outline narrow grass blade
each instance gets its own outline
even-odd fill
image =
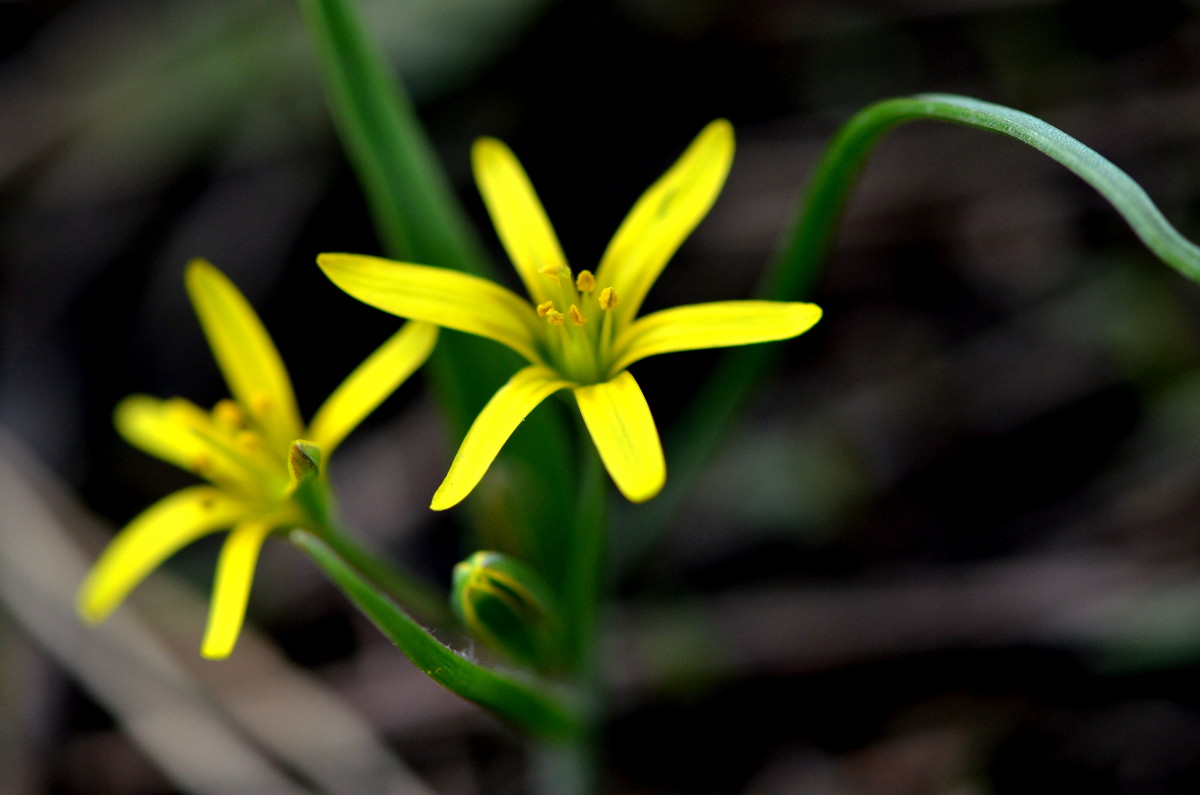
[[[1042,120],[1021,111],[967,97],[944,94],[926,94],[886,100],[868,106],[845,123],[834,136],[815,169],[788,238],[760,290],[760,298],[792,301],[807,298],[836,234],[843,209],[867,157],[884,134],[901,123],[924,120],[951,122],[1013,137],[1046,154],[1088,183],[1113,205],[1147,247],[1166,264],[1193,281],[1200,282],[1200,249],[1172,227],[1142,188],[1121,169],[1079,141]],[[670,433],[665,445],[672,475],[663,493],[640,514],[621,517],[615,525],[626,530],[617,551],[622,562],[632,562],[654,543],[653,529],[665,525],[698,479],[752,391],[779,357],[778,345],[752,346],[727,354]]]

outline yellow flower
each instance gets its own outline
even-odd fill
[[[162,400],[144,395],[131,395],[118,405],[114,418],[118,431],[135,447],[205,478],[210,485],[191,486],[169,495],[139,515],[117,535],[98,560],[81,587],[76,605],[83,619],[93,624],[106,618],[136,585],[175,551],[207,533],[232,528],[219,556],[210,611],[201,652],[207,658],[223,658],[231,654],[242,624],[254,570],[261,545],[272,531],[304,527],[319,533],[325,517],[296,489],[302,481],[316,475],[318,458],[329,455],[342,439],[426,360],[436,341],[437,326],[410,322],[373,353],[325,401],[306,430],[302,425],[292,385],[278,352],[256,314],[239,290],[211,264],[196,260],[190,263],[185,276],[188,292],[210,346],[233,396],[217,403],[210,413],[181,397]]]
[[[475,143],[472,160],[476,180],[495,227],[529,295],[528,300],[493,282],[456,271],[350,254],[321,254],[317,263],[340,288],[364,302],[394,314],[493,339],[513,349],[530,362],[496,393],[473,423],[431,505],[436,511],[454,506],[474,488],[517,425],[543,400],[560,389],[570,389],[607,470],[624,497],[637,503],[654,497],[665,483],[666,471],[660,440],[646,400],[627,367],[643,358],[669,352],[739,345],[792,338],[806,331],[820,318],[821,310],[812,304],[762,301],[729,301],[678,307],[636,317],[644,298],[673,253],[707,213],[724,183],[734,153],[733,130],[726,120],[709,123],[669,171],[639,199],[614,236],[595,271],[571,272],[549,221],[523,168],[505,144],[487,137]]]

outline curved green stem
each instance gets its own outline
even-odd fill
[[[879,102],[859,112],[839,130],[816,168],[802,209],[785,246],[763,287],[762,298],[788,299],[811,287],[833,237],[845,204],[868,155],[883,134],[899,124],[917,120],[938,120],[1003,134],[1023,142],[1049,156],[1088,183],[1112,204],[1142,241],[1160,259],[1193,281],[1200,282],[1200,249],[1180,234],[1165,218],[1142,188],[1126,173],[1086,145],[1036,117],[1014,109],[966,97],[944,94],[925,94]]]
[[[1109,201],[1148,248],[1164,262],[1188,278],[1200,283],[1200,249],[1184,237],[1167,221],[1142,188],[1124,172],[1090,148],[1060,130],[1027,113],[970,98],[943,94],[927,94],[881,101],[861,110],[838,130],[816,167],[797,217],[759,292],[761,298],[776,300],[802,300],[816,283],[821,266],[833,241],[844,207],[870,152],[885,133],[903,122],[933,120],[960,124],[1013,137],[1041,151],[1083,179]],[[647,506],[625,513],[615,525],[624,529],[617,567],[629,566],[643,556],[681,505],[757,384],[780,355],[778,346],[759,345],[728,352],[676,425],[667,444],[671,477],[663,493]]]
[[[418,668],[435,681],[464,698],[474,702],[531,736],[548,741],[575,737],[580,730],[577,712],[568,701],[565,694],[543,681],[483,666],[446,646],[370,583],[322,540],[302,530],[296,530],[289,535],[292,542],[305,551],[346,595]]]
[[[328,524],[318,535],[339,556],[366,578],[401,605],[420,622],[428,626],[444,628],[456,626],[457,622],[450,609],[445,595],[418,575],[395,563],[386,560],[362,545],[351,535]]]
[[[386,560],[362,545],[342,528],[337,518],[329,481],[320,474],[320,450],[303,442],[295,442],[288,462],[296,482],[290,497],[306,516],[304,527],[319,537],[346,562],[423,622],[440,627],[451,627],[456,625],[446,597],[421,577],[399,565]]]

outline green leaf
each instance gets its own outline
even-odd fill
[[[346,151],[358,175],[388,257],[456,269],[491,278],[495,274],[469,227],[407,95],[349,0],[299,0],[303,16],[318,51],[331,111]],[[507,467],[513,476],[501,489],[504,501],[511,503],[503,521],[512,525],[515,542],[506,548],[545,566],[561,557],[558,519],[571,509],[566,497],[574,491],[569,429],[559,406],[549,402],[531,413],[506,446],[496,470]],[[524,362],[516,355],[494,343],[451,331],[444,332],[430,361],[434,384],[456,439],[460,439],[489,398]],[[495,513],[496,501],[478,507],[476,513]]]
[[[1088,183],[1113,205],[1147,247],[1163,261],[1189,279],[1200,283],[1200,249],[1185,238],[1167,221],[1143,189],[1121,169],[1073,137],[1025,112],[966,97],[943,94],[925,94],[881,101],[864,108],[838,130],[817,165],[787,241],[759,291],[760,297],[775,300],[802,300],[808,296],[833,241],[847,199],[870,152],[884,134],[901,123],[922,120],[951,122],[1005,135],[1021,141],[1051,157]],[[727,354],[675,426],[665,443],[671,477],[661,495],[638,514],[626,511],[613,524],[624,531],[618,547],[619,564],[630,565],[656,542],[656,528],[664,527],[703,472],[755,386],[774,365],[780,353],[780,346],[757,344]]]
[[[1192,280],[1200,283],[1200,249],[1181,235],[1164,217],[1143,189],[1121,169],[1076,139],[1032,115],[1011,108],[966,97],[944,94],[926,94],[877,102],[858,113],[839,130],[816,169],[802,211],[764,289],[763,298],[790,298],[812,286],[819,266],[835,234],[841,211],[868,155],[883,134],[901,123],[922,120],[951,122],[1013,137],[1044,153],[1087,182],[1114,206],[1146,246],[1164,262]]]
[[[570,709],[550,694],[552,690],[545,682],[523,682],[468,660],[440,642],[391,601],[372,587],[328,546],[314,536],[302,531],[292,531],[290,540],[310,555],[334,582],[367,617],[423,672],[444,687],[481,706],[515,727],[542,739],[565,739],[575,737],[580,729],[579,721]]]
[[[367,34],[361,19],[347,0],[300,0],[301,10],[318,52],[333,116],[347,153],[355,169],[385,248],[395,257],[491,276],[491,270],[424,134],[407,94],[393,74],[376,41]]]

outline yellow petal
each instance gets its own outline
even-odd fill
[[[424,363],[434,348],[438,332],[437,326],[419,322],[408,322],[357,367],[328,398],[314,416],[307,436],[328,456],[350,431],[391,394],[419,367]]]
[[[317,261],[328,277],[342,290],[367,304],[404,318],[423,321],[492,339],[506,345],[534,363],[541,361],[536,348],[538,331],[536,311],[527,301],[509,290],[485,279],[443,268],[403,263],[363,255],[328,253],[317,256]]]
[[[218,562],[211,605],[206,630],[200,653],[208,659],[221,659],[229,656],[235,645],[243,623],[254,572],[261,546],[272,528],[270,524],[258,521],[248,521],[240,524],[232,530],[222,548]]]
[[[227,485],[244,481],[247,473],[229,459],[227,451],[215,446],[211,440],[217,437],[210,415],[189,401],[181,398],[162,400],[147,395],[132,395],[121,401],[114,411],[114,424],[120,434],[132,445],[152,455],[219,484]]]
[[[615,360],[611,372],[618,372],[638,360],[661,353],[733,346],[788,339],[800,335],[812,327],[821,318],[822,310],[814,304],[765,301],[731,301],[691,305],[663,310],[639,318],[620,335],[614,343]]]
[[[444,480],[433,497],[430,507],[434,510],[443,510],[452,507],[465,498],[481,479],[513,431],[538,404],[555,391],[574,385],[549,368],[535,365],[526,367],[516,373],[491,399],[474,421],[458,451]]]
[[[619,319],[628,320],[635,316],[646,294],[670,258],[709,210],[723,185],[731,163],[734,149],[733,128],[727,120],[719,119],[709,124],[697,137],[676,163],[641,196],[617,231],[604,254],[595,275],[599,288],[612,287],[620,300],[617,310]]]
[[[232,394],[263,430],[274,447],[283,450],[288,442],[301,434],[301,423],[292,386],[278,351],[254,310],[233,283],[212,265],[202,260],[193,260],[188,266],[185,280],[190,297],[210,346]]]
[[[176,492],[157,502],[134,519],[118,534],[104,551],[85,579],[77,598],[77,610],[85,620],[94,623],[105,619],[147,575],[177,550],[205,534],[231,526],[246,510],[246,506],[218,490],[208,486],[195,486]]]
[[[666,467],[660,440],[648,405],[636,381],[628,372],[622,372],[610,381],[574,389],[574,393],[586,426],[610,475],[623,495],[632,502],[639,503],[651,499],[662,489],[666,478]]]
[[[207,454],[208,444],[195,432],[195,428],[210,423],[209,415],[191,402],[178,398],[164,401],[147,395],[132,395],[120,401],[114,412],[114,424],[120,434],[131,444],[154,456],[185,469],[193,470],[197,460]]]
[[[555,233],[526,173],[515,156],[505,144],[493,138],[482,138],[475,143],[472,152],[472,163],[476,181],[497,232],[532,300],[537,305],[558,295],[550,291],[552,283],[540,269],[548,267],[558,268],[567,264]]]

